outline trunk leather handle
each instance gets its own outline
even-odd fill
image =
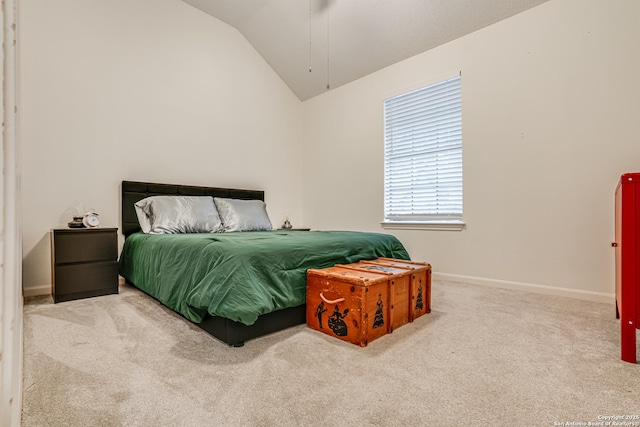
[[[328,304],[335,304],[346,301],[344,297],[333,300],[329,300],[324,296],[322,292],[320,292],[320,296],[323,301]]]

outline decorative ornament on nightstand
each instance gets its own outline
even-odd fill
[[[88,228],[93,228],[98,227],[100,222],[98,213],[97,213],[92,209],[85,213],[85,214],[82,221],[83,225]],[[75,221],[75,216],[74,219]]]
[[[287,217],[281,227],[283,229],[287,230],[292,229],[292,225],[288,219]]]
[[[73,216],[73,220],[68,223],[68,227],[71,228],[84,228],[85,226],[83,223],[83,216]]]

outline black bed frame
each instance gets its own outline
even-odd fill
[[[255,199],[264,201],[264,191],[180,185],[150,183],[131,181],[122,181],[121,191],[122,231],[125,237],[140,230],[138,221],[134,206],[136,202],[150,196],[161,195],[206,196],[231,198],[248,200]],[[214,316],[207,316],[203,322],[196,325],[215,337],[230,345],[238,347],[243,346],[245,341],[306,322],[306,305],[302,305],[280,310],[260,316],[254,324],[250,326],[222,317]]]

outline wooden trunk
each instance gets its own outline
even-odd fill
[[[431,312],[431,265],[427,263],[392,259],[388,258],[378,258],[377,260],[369,261],[362,261],[362,263],[369,264],[377,264],[387,266],[391,266],[408,270],[410,280],[408,288],[410,307],[408,308],[409,312],[409,317],[408,321],[411,322],[417,318]]]
[[[311,328],[335,337],[364,347],[372,341],[411,321],[416,317],[430,311],[430,265],[382,258],[376,260],[336,266],[320,270],[311,269],[307,271],[307,326]]]
[[[340,266],[336,266],[316,271],[312,269],[307,271],[307,326],[311,328],[351,343],[363,346],[387,333],[389,329],[389,288],[387,276],[372,272],[354,270]]]
[[[411,271],[390,265],[370,261],[368,262],[362,262],[346,265],[340,265],[340,267],[347,268],[356,271],[363,271],[377,274],[387,278],[386,284],[389,288],[389,296],[388,313],[389,323],[388,332],[391,333],[395,329],[409,322],[410,320],[410,279]]]

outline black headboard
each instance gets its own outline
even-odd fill
[[[122,194],[121,198],[122,208],[122,231],[125,236],[129,235],[140,230],[140,228],[134,206],[136,202],[150,196],[159,195],[207,196],[250,200],[255,199],[264,201],[264,191],[260,190],[250,190],[210,187],[193,186],[126,181],[122,181]]]

